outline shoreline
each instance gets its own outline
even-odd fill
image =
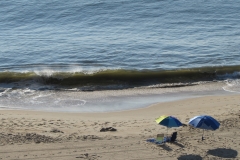
[[[70,115],[72,116],[79,115],[83,116],[86,115],[86,117],[91,118],[91,116],[106,115],[121,115],[123,114],[128,115],[133,113],[134,112],[142,112],[142,110],[144,110],[143,112],[148,113],[152,114],[153,112],[152,111],[158,108],[158,109],[166,111],[172,111],[171,109],[167,107],[168,103],[170,105],[175,105],[177,106],[178,103],[188,102],[190,101],[194,101],[198,99],[207,99],[209,102],[210,97],[217,98],[217,99],[227,97],[231,97],[240,96],[240,93],[236,93],[232,92],[231,93],[211,95],[203,95],[191,97],[187,97],[185,98],[167,101],[159,102],[154,103],[149,105],[145,107],[133,109],[123,110],[118,111],[102,112],[65,112],[37,110],[25,109],[6,109],[2,108],[0,111],[3,112],[22,113],[22,114],[26,113],[30,114],[33,113],[36,115],[43,115],[41,114],[50,115],[55,115],[59,116],[64,115]],[[182,111],[182,107],[176,107],[174,112],[179,112],[179,114],[182,114],[181,109]],[[187,106],[187,109],[194,110],[194,111],[198,108],[192,108],[194,107]],[[199,108],[200,110],[207,109],[207,107],[203,107]],[[182,106],[184,105],[180,105],[178,106]]]
[[[120,90],[94,91],[95,92],[67,91],[54,91],[48,90],[44,91],[20,90],[15,90],[9,91],[6,95],[2,95],[0,110],[5,109],[16,110],[23,110],[44,111],[48,112],[87,113],[117,112],[140,109],[151,105],[157,103],[176,101],[178,100],[204,96],[211,95],[226,95],[237,94],[239,93],[225,91],[223,87],[227,85],[223,82],[205,82],[205,83],[193,86],[189,86],[173,88],[159,88],[155,86],[153,87],[135,88]]]

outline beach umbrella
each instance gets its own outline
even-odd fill
[[[164,116],[161,116],[155,120],[159,125],[162,125],[167,127],[167,131],[168,133],[168,128],[174,127],[178,127],[182,126],[182,123],[176,118],[172,116],[168,116],[162,115]]]
[[[215,130],[219,128],[220,124],[217,120],[210,116],[206,115],[199,115],[201,116],[196,116],[190,119],[189,124],[190,125],[193,127],[203,129],[202,141],[203,140],[204,140],[203,136],[204,134],[204,130]]]

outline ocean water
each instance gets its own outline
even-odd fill
[[[167,99],[172,100],[169,96],[161,95],[165,98],[158,98],[158,93],[162,93],[163,88],[168,88],[168,92],[175,87],[186,87],[198,85],[207,82],[214,82],[217,87],[219,82],[225,84],[220,91],[240,93],[240,17],[240,1],[228,0],[215,0],[211,1],[203,0],[192,1],[188,0],[152,0],[144,1],[122,0],[90,0],[85,2],[76,0],[68,1],[45,0],[39,1],[21,0],[0,1],[0,107],[5,108],[36,109],[38,110],[99,112],[138,108]],[[139,95],[135,88],[158,88],[158,91],[142,91]],[[142,96],[149,100],[132,103],[134,98]],[[135,90],[128,94],[128,101],[122,91],[131,89]],[[203,88],[199,87],[199,92]],[[186,95],[177,98],[182,98]]]

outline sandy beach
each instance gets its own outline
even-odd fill
[[[126,159],[130,160],[167,159],[192,159],[196,160],[207,159],[240,159],[239,153],[240,149],[240,94],[233,95],[207,96],[155,104],[146,108],[128,111],[105,113],[60,113],[20,110],[1,110],[0,115],[0,126],[1,130],[0,135],[0,159],[4,160],[23,159],[21,160],[31,159],[44,160],[48,159],[55,160],[70,160],[74,159],[103,160],[121,160]],[[158,125],[154,120],[161,115],[171,115],[177,117],[182,123],[187,124],[190,118],[202,114],[206,114],[211,116],[218,120],[221,124],[219,129],[215,131],[206,131],[204,135],[205,141],[201,140],[202,134],[202,130],[194,129],[188,125],[177,128],[172,128],[168,130],[169,134],[176,130],[178,134],[177,141],[173,143],[167,143],[163,145],[158,145],[145,141],[149,138],[155,138],[158,133],[167,133],[166,127]],[[112,131],[100,132],[101,128],[113,127],[117,131]]]

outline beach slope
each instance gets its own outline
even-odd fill
[[[102,160],[118,160],[127,159],[131,160],[162,159],[240,159],[240,95],[236,94],[237,95],[208,96],[155,104],[146,108],[128,111],[105,113],[59,113],[21,110],[1,110],[0,115],[0,159],[7,160],[18,159],[27,160],[25,159],[47,160],[45,159],[58,160],[86,159],[91,160],[95,159]],[[187,125],[190,118],[202,114],[206,114],[211,116],[218,120],[221,124],[219,129],[215,131],[205,131],[204,136],[205,140],[201,140],[202,134],[202,130],[192,128]],[[167,131],[166,127],[158,125],[154,120],[160,115],[173,115],[187,126],[176,128],[172,128]],[[158,145],[145,141],[149,138],[155,138],[158,133],[169,134],[174,131],[178,131],[177,141],[173,143],[167,143],[164,145]],[[109,126],[117,130],[111,131],[99,132],[103,128],[108,128]]]

